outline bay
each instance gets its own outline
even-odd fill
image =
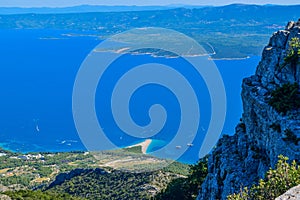
[[[77,72],[86,56],[100,41],[96,36],[83,36],[92,34],[72,31],[50,30],[33,30],[0,30],[0,145],[4,148],[19,152],[54,151],[63,151],[86,150],[77,133],[72,116],[72,91]],[[248,59],[236,60],[216,60],[215,62],[223,78],[227,95],[227,114],[224,128],[222,133],[232,135],[235,127],[242,115],[241,88],[242,79],[253,74],[260,59],[260,56],[252,56]],[[180,117],[178,113],[178,104],[172,95],[163,88],[155,87],[145,88],[134,96],[137,103],[130,107],[137,124],[146,125],[149,119],[145,113],[147,106],[156,103],[160,103],[166,106],[169,111],[169,120],[161,133],[153,137],[154,142],[149,150],[154,150],[162,147],[174,136]],[[125,55],[112,65],[112,71],[107,73],[106,81],[110,85],[111,77],[118,73],[124,72],[134,66],[142,63],[157,62],[176,67],[187,76],[191,76],[193,71],[182,68],[186,63],[178,58],[155,58],[150,55]],[[127,146],[142,141],[142,139],[130,137],[117,128],[111,119],[107,116],[111,115],[106,100],[101,99],[101,87],[96,93],[96,105],[97,115],[101,120],[101,115],[106,116],[104,123],[109,131],[108,136],[117,146]],[[191,78],[192,86],[199,87],[204,93],[198,94],[201,99],[201,106],[203,129],[205,130],[209,124],[210,101],[207,89],[200,76],[199,80]],[[198,152],[204,136],[200,134],[191,142],[195,145],[186,152],[179,160],[183,162],[193,163],[198,160]],[[160,91],[158,96],[155,88]],[[156,98],[161,95],[165,98]],[[104,109],[104,112],[99,112]]]

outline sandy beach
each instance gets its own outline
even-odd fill
[[[142,153],[145,154],[146,154],[148,148],[152,141],[152,139],[146,139],[145,141],[137,144],[126,147],[129,148],[139,146],[143,147],[142,148]]]

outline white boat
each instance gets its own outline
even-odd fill
[[[36,126],[36,131],[39,132],[40,132],[39,126],[37,124]]]

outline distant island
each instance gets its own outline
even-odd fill
[[[69,30],[71,35],[75,32],[80,31],[82,36],[87,35],[93,35],[97,37],[101,40],[105,39],[117,33],[135,28],[146,27],[161,27],[175,30],[183,33],[195,39],[206,49],[208,53],[212,53],[212,46],[216,54],[211,57],[218,59],[225,58],[246,58],[247,56],[260,55],[260,54],[270,35],[277,30],[285,27],[281,26],[290,20],[297,20],[299,16],[300,5],[288,6],[267,5],[263,6],[257,5],[253,5],[233,4],[233,5],[214,7],[196,7],[159,9],[153,10],[149,8],[147,11],[129,10],[125,11],[121,9],[117,11],[109,10],[106,12],[99,10],[93,10],[94,7],[85,9],[80,7],[70,9],[79,13],[70,13],[67,8],[59,8],[48,11],[54,14],[35,14],[41,11],[33,9],[29,14],[22,14],[21,10],[27,13],[30,12],[16,7],[16,11],[5,11],[7,8],[0,9],[2,23],[0,25],[0,29],[44,29]],[[55,12],[60,12],[60,14],[55,14]],[[9,12],[9,15],[5,14]]]

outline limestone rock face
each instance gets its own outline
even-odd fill
[[[272,91],[277,87],[289,82],[292,83],[296,82],[300,84],[300,63],[296,67],[285,63],[284,59],[289,51],[289,42],[292,38],[296,37],[300,38],[300,21],[297,22],[290,22],[284,30],[274,33],[264,50],[262,55],[262,59],[257,68],[255,75],[243,80],[242,86],[243,114],[241,121],[236,128],[236,133],[232,136],[224,136],[219,141],[215,149],[209,157],[208,166],[208,175],[200,191],[197,199],[202,200],[207,200],[226,199],[227,195],[240,191],[242,187],[250,186],[264,176],[266,172],[270,167],[274,167],[280,154],[288,157],[292,160],[300,160],[300,146],[291,141],[283,140],[286,138],[285,131],[289,129],[300,139],[300,111],[296,110],[289,112],[285,115],[278,113],[272,107],[268,105],[268,100]]]
[[[0,194],[0,199],[3,200],[11,200],[11,198],[10,197],[6,195]]]
[[[288,82],[295,82],[300,83],[300,64],[297,65],[295,70],[290,64],[284,67],[282,66],[285,65],[284,57],[285,58],[288,52],[289,46],[289,42],[292,38],[296,37],[300,38],[300,21],[296,22],[291,22],[287,25],[286,30],[281,30],[273,34],[269,42],[269,44],[265,47],[262,55],[262,59],[260,63],[257,68],[256,75],[261,83],[263,87],[273,90],[276,85],[281,85]]]
[[[300,198],[300,185],[297,186],[291,189],[284,194],[274,200],[299,200]]]

